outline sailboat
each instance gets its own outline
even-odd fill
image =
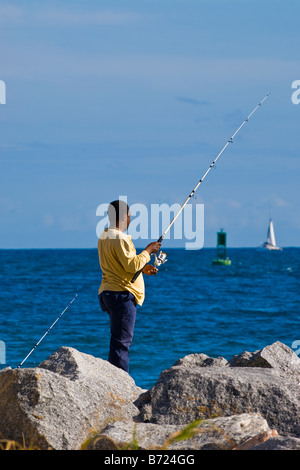
[[[275,235],[273,222],[271,218],[270,217],[269,223],[266,242],[262,245],[263,247],[269,250],[281,250],[283,249],[277,246],[276,245]]]

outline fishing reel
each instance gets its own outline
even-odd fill
[[[160,251],[157,257],[156,254],[154,254],[155,258],[154,265],[158,267],[165,263],[167,261],[166,256],[167,256],[165,252]]]
[[[155,260],[153,264],[158,267],[165,263],[167,261],[166,256],[167,256],[165,252],[160,251],[158,255],[156,256],[155,252],[150,255],[154,254]],[[135,274],[131,280],[131,283],[134,283],[136,279],[143,270],[143,267],[141,270],[136,273]]]

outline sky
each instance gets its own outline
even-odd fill
[[[299,43],[299,0],[125,0],[5,1],[0,0],[0,78],[5,84],[5,103],[0,103],[0,217],[1,223],[0,248],[95,248],[97,244],[98,207],[125,195],[129,205],[142,204],[151,212],[153,204],[182,204],[226,142],[255,106],[268,93],[272,94],[245,125],[200,186],[190,203],[193,207],[204,204],[204,248],[216,246],[216,232],[222,227],[227,233],[229,247],[256,247],[266,240],[269,217],[274,221],[276,240],[279,246],[299,246],[300,219],[299,208],[300,145],[299,141],[300,105],[293,101],[293,81],[300,80]],[[165,246],[181,246],[184,241],[169,239]],[[141,248],[154,240],[137,239],[135,245]]]

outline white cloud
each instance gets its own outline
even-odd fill
[[[56,80],[83,79],[88,77],[123,80],[136,80],[177,93],[188,86],[191,93],[196,93],[200,87],[214,91],[217,98],[221,92],[220,77],[223,87],[236,85],[246,87],[250,83],[252,87],[259,83],[263,94],[256,99],[262,98],[264,93],[268,93],[273,86],[284,81],[290,84],[290,77],[297,76],[300,67],[296,60],[249,58],[227,59],[187,57],[180,55],[146,54],[112,55],[64,49],[60,46],[28,43],[30,44],[12,44],[1,51],[1,65],[7,79],[13,77],[20,79],[39,79]],[[14,62],[10,58],[14,56]]]
[[[275,194],[271,194],[269,200],[269,204],[273,205],[276,207],[280,208],[281,207],[286,207],[290,206],[290,203],[289,203],[284,200],[279,196]]]
[[[9,5],[0,6],[0,23],[20,23],[24,24],[41,23],[49,25],[57,24],[68,25],[105,25],[124,24],[134,22],[139,20],[141,16],[137,13],[108,10],[104,11],[78,11],[63,9],[40,9],[20,8]]]
[[[54,219],[52,215],[50,214],[44,214],[43,218],[43,222],[46,227],[52,226],[54,223]]]
[[[9,5],[3,5],[5,6],[0,6],[0,23],[16,22],[20,22],[24,16],[24,13],[21,8]]]
[[[107,25],[129,23],[136,21],[140,18],[140,15],[133,13],[127,13],[114,11],[92,12],[76,12],[64,10],[47,10],[43,12],[38,12],[36,15],[38,19],[43,20],[48,23],[60,23],[72,25],[86,25],[88,24]]]
[[[224,55],[220,57],[216,56],[206,57],[188,55],[166,54],[161,54],[159,50],[151,54],[116,55],[93,53],[89,53],[85,50],[75,50],[65,49],[60,45],[38,42],[33,42],[29,40],[22,43],[3,45],[1,53],[1,67],[8,77],[27,78],[54,77],[71,76],[81,77],[92,76],[103,78],[119,78],[143,80],[182,93],[189,89],[190,93],[199,92],[200,86],[213,87],[217,94],[223,89],[222,85],[234,84],[240,87],[249,83],[272,84],[285,80],[291,83],[291,77],[298,77],[299,65],[297,59],[289,60],[257,56],[232,58]],[[51,28],[54,24],[66,27],[79,26],[130,24],[139,21],[142,17],[141,13],[111,9],[105,10],[77,9],[40,7],[35,9],[27,7],[15,7],[8,4],[0,7],[0,24],[6,25],[15,22],[29,27],[36,24]],[[180,100],[196,104],[207,104],[207,101],[199,101],[181,97]],[[264,88],[263,93],[271,90]]]
[[[59,218],[60,228],[63,232],[74,231],[84,232],[85,231],[94,231],[96,227],[96,223],[97,223],[95,215],[95,211],[90,209],[85,209],[82,205],[78,205],[73,213],[66,214],[68,213],[61,214]]]

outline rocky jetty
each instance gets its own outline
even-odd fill
[[[0,371],[0,437],[18,442],[27,448],[64,450],[95,449],[118,450],[132,448],[138,449],[203,450],[300,450],[300,358],[283,343],[277,342],[258,351],[242,353],[228,361],[224,357],[212,358],[204,354],[191,354],[180,359],[170,368],[162,372],[154,386],[148,390],[140,389],[128,374],[103,360],[67,347],[61,347],[37,367],[20,369],[5,368]]]

